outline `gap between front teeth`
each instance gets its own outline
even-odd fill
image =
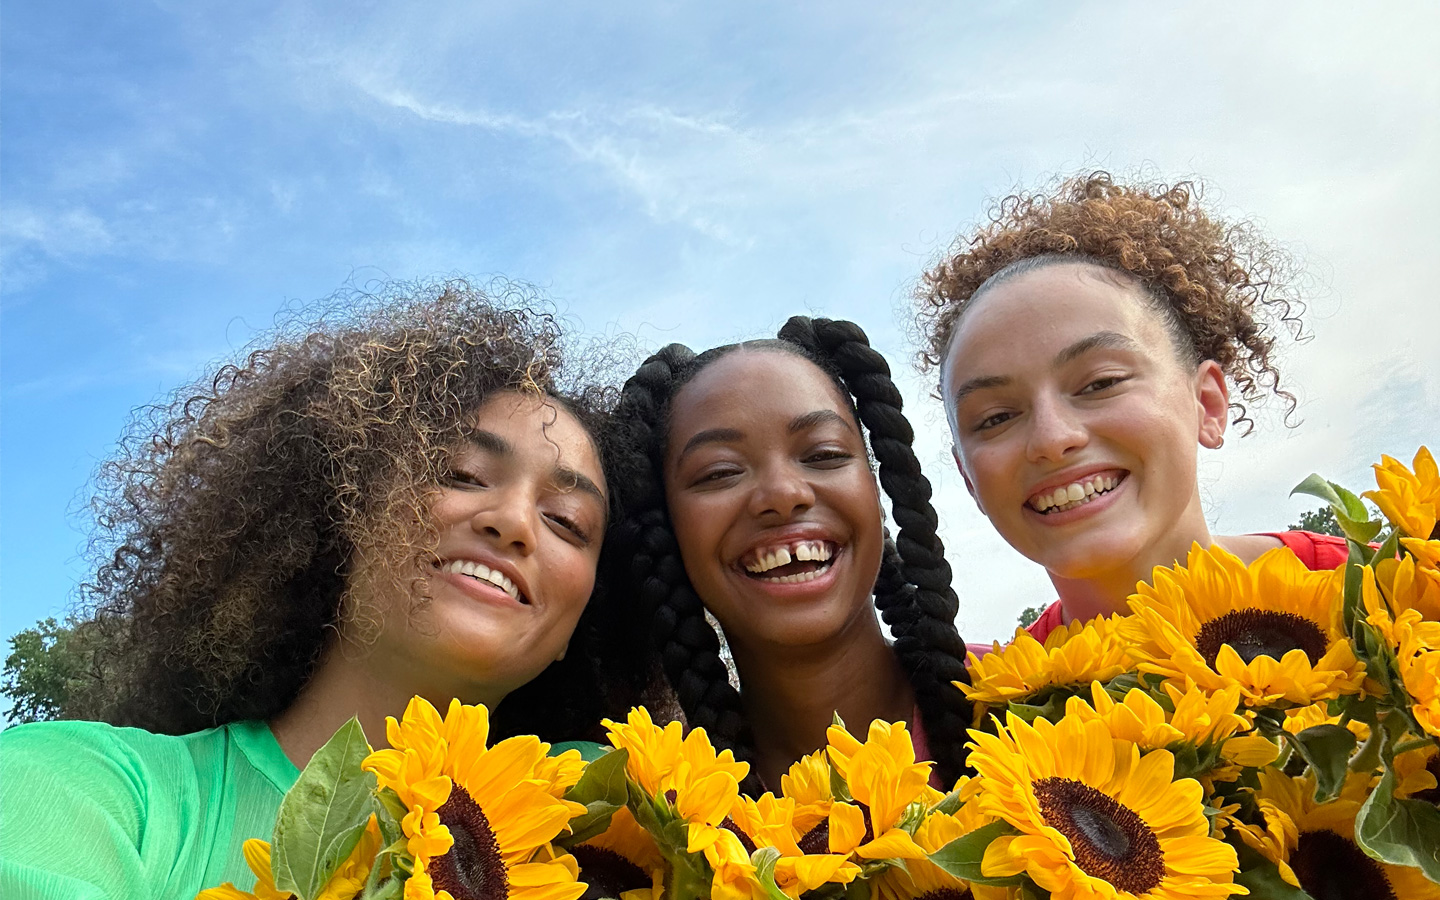
[[[514,582],[498,570],[494,570],[480,563],[464,560],[454,560],[445,567],[445,571],[469,576],[492,584],[500,588],[515,600],[522,602],[517,587]]]
[[[1053,492],[1032,499],[1031,506],[1041,513],[1054,508],[1057,513],[1085,503],[1095,495],[1113,489],[1118,482],[1118,478],[1106,476],[1096,476],[1090,479],[1075,482],[1058,488]]]
[[[832,553],[824,541],[807,541],[788,546],[781,546],[757,555],[756,559],[745,564],[744,568],[752,574],[759,574],[795,561],[807,561],[824,562],[830,560]],[[795,575],[775,579],[780,581],[802,577]],[[814,577],[816,573],[804,573]]]

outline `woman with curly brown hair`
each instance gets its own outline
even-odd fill
[[[415,694],[443,709],[454,698],[494,709],[493,732],[564,741],[590,737],[602,715],[622,712],[631,703],[622,653],[598,659],[612,638],[602,596],[591,597],[610,505],[596,426],[610,395],[598,388],[566,393],[560,335],[552,318],[454,282],[383,297],[348,297],[331,317],[281,330],[271,342],[158,407],[102,472],[99,525],[114,547],[88,588],[99,625],[111,633],[99,671],[112,722],[54,722],[10,728],[0,740],[0,894],[9,897],[193,897],[202,886],[251,880],[240,849],[245,838],[269,835],[281,798],[315,750],[352,715],[381,746],[387,716],[399,716]]]
[[[1305,533],[1211,536],[1201,505],[1197,476],[1198,447],[1221,447],[1229,418],[1250,430],[1246,406],[1274,393],[1293,411],[1296,400],[1281,387],[1272,355],[1281,330],[1301,336],[1300,306],[1283,281],[1283,261],[1246,225],[1219,220],[1202,209],[1194,185],[1120,185],[1104,172],[1064,181],[1054,192],[1011,195],[922,278],[919,316],[928,338],[923,363],[939,369],[939,389],[951,425],[954,459],[974,500],[1010,545],[1047,569],[1060,597],[1030,629],[1040,639],[1061,624],[1122,610],[1137,582],[1185,557],[1192,543],[1217,544],[1248,562],[1272,548],[1289,545],[1311,568],[1334,567],[1344,560],[1344,542]]]

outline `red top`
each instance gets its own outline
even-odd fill
[[[1302,531],[1261,534],[1280,540],[1285,547],[1289,548],[1306,567],[1313,571],[1337,568],[1348,560],[1348,546],[1344,538]],[[1047,607],[1036,621],[1026,629],[1034,638],[1042,643],[1053,630],[1063,625],[1062,603],[1058,600]]]

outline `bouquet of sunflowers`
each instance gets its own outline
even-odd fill
[[[823,749],[792,765],[776,792],[750,798],[740,791],[749,766],[714,748],[703,730],[655,724],[643,708],[608,726],[612,750],[586,765],[575,750],[555,756],[535,737],[516,737],[488,746],[488,712],[454,702],[444,717],[418,697],[387,731],[389,749],[372,751],[353,720],[316,755],[282,805],[271,842],[250,841],[245,853],[259,880],[252,894],[226,886],[202,892],[202,900],[360,898],[527,900],[692,900],[956,900],[1108,898],[1440,898],[1440,471],[1423,447],[1410,468],[1388,457],[1376,468],[1378,489],[1364,493],[1384,515],[1373,521],[1361,497],[1314,475],[1295,489],[1327,500],[1348,539],[1351,559],[1340,570],[1311,572],[1286,549],[1270,551],[1248,566],[1219,547],[1192,549],[1183,566],[1160,570],[1129,599],[1131,614],[1071,624],[1039,642],[1024,632],[971,665],[972,685],[959,685],[978,706],[969,759],[974,772],[946,793],[932,788],[903,723],[871,722],[862,740],[836,718]]]

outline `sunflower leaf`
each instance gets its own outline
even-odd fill
[[[1312,474],[1290,491],[1290,496],[1299,493],[1316,497],[1329,503],[1339,511],[1345,511],[1345,504],[1341,497],[1336,491],[1334,485],[1317,474]]]
[[[1294,736],[1292,744],[1309,765],[1316,777],[1315,802],[1328,802],[1338,796],[1349,770],[1350,755],[1356,748],[1356,737],[1348,728],[1333,724],[1321,724],[1304,729]]]
[[[1369,856],[1387,863],[1418,868],[1432,881],[1440,881],[1440,807],[1421,801],[1396,798],[1394,794],[1396,786],[1393,770],[1387,766],[1384,776],[1360,809],[1355,821],[1355,841]]]
[[[790,900],[779,888],[775,880],[775,868],[782,854],[778,849],[771,847],[763,847],[758,849],[751,854],[751,864],[755,866],[755,878],[761,886],[768,900]]]
[[[554,843],[567,849],[602,833],[608,828],[614,812],[626,804],[628,793],[626,774],[629,752],[624,747],[610,751],[587,765],[580,779],[565,795],[565,799],[586,806],[586,812],[570,821],[571,832],[556,839]]]
[[[1021,884],[1023,879],[1020,875],[997,877],[984,876],[981,867],[986,849],[996,838],[1016,832],[1007,822],[999,821],[982,827],[951,842],[929,856],[930,861],[952,876],[978,884],[1011,886]]]
[[[359,841],[374,807],[375,775],[360,768],[371,751],[358,721],[352,717],[315,753],[281,803],[272,839],[272,873],[277,890],[294,894],[301,900],[314,900]]]

